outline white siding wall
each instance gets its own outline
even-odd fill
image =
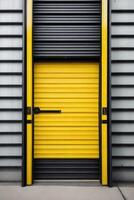
[[[22,0],[0,0],[0,181],[21,181],[21,158],[22,154],[21,150],[22,138],[22,18],[23,14],[22,9]]]
[[[112,6],[112,24],[111,28],[112,36],[111,43],[112,41],[112,136],[113,152],[112,150],[113,158],[113,181],[134,181],[134,0],[111,0]]]

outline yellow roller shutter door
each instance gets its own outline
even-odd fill
[[[61,110],[61,113],[39,113],[34,115],[34,158],[99,158],[99,126],[98,128],[99,120],[99,107],[98,109],[99,101],[99,63],[90,63],[86,62],[82,63],[53,63],[47,62],[49,63],[36,63],[34,66],[34,107],[38,107],[42,110]]]

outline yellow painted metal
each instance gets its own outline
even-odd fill
[[[108,51],[107,47],[108,39],[108,16],[107,18],[108,12],[108,4],[107,0],[102,0],[102,36],[102,48],[101,50],[102,54],[101,54],[102,56],[101,61],[102,59],[101,68],[102,72],[101,77],[101,84],[102,90],[101,88],[102,93],[101,96],[102,108],[107,108],[107,66],[108,60],[107,55]],[[102,124],[101,129],[102,134],[101,139],[102,144],[101,145],[102,164],[102,185],[107,185],[108,183],[108,172],[107,153],[107,123],[103,123],[105,124]],[[102,114],[101,119],[102,120],[107,120],[107,116]]]
[[[33,81],[32,83],[33,71],[32,54],[32,14],[33,0],[27,0],[27,32],[26,36],[27,46],[26,44],[27,52],[27,107],[33,108],[32,107],[32,93]],[[32,183],[32,139],[32,123],[28,123],[27,126],[27,164],[26,162],[27,168],[26,166],[27,172],[27,179],[26,181],[27,185],[31,185]],[[32,113],[27,115],[27,120],[31,120],[32,122]]]
[[[103,140],[102,149],[102,185],[107,185],[108,183],[108,174],[107,169],[108,171],[107,167],[108,163],[107,162],[107,155],[108,157],[107,152],[107,124],[102,124],[102,136]]]
[[[71,62],[67,63],[69,62],[64,63],[66,62],[62,63],[51,62],[49,63],[38,63],[38,67],[36,69],[35,74],[38,73],[40,73],[40,71],[43,73],[54,73],[58,74],[63,73],[68,73],[75,74],[77,69],[77,74],[86,73],[90,73],[88,72],[98,74],[96,68],[98,65],[98,63],[92,63],[84,62],[80,63],[82,62],[77,63]],[[82,68],[83,64],[85,66],[84,71],[83,73],[83,66]],[[43,67],[45,66],[49,66],[49,70],[48,71],[48,67]],[[89,70],[89,66],[90,64],[90,68]],[[36,63],[35,65],[37,65]],[[68,67],[69,65],[69,69]]]
[[[26,167],[27,171],[27,185],[31,185],[32,183],[32,128],[31,124],[27,124],[27,169]]]
[[[99,92],[99,63],[87,63],[89,62],[81,63],[70,63],[35,63],[34,68],[34,107],[40,107],[41,110],[61,110],[61,113],[53,114],[55,113],[47,114],[42,113],[34,115],[34,158],[99,158],[99,133],[98,129],[99,120],[98,122],[99,114],[98,116]]]

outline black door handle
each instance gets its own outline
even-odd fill
[[[34,107],[34,114],[45,113],[61,113],[61,110],[42,110],[38,107]]]

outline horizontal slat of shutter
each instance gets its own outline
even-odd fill
[[[58,180],[59,179],[81,179],[85,179],[89,180],[93,179],[95,180],[99,179],[99,160],[95,159],[50,159],[34,159],[34,180],[54,179]]]
[[[34,31],[33,35],[34,43],[34,58],[38,60],[38,59],[55,58],[85,58],[94,59],[99,58],[100,54],[100,0],[90,1],[62,1],[56,0],[58,1],[42,1],[34,0]]]

